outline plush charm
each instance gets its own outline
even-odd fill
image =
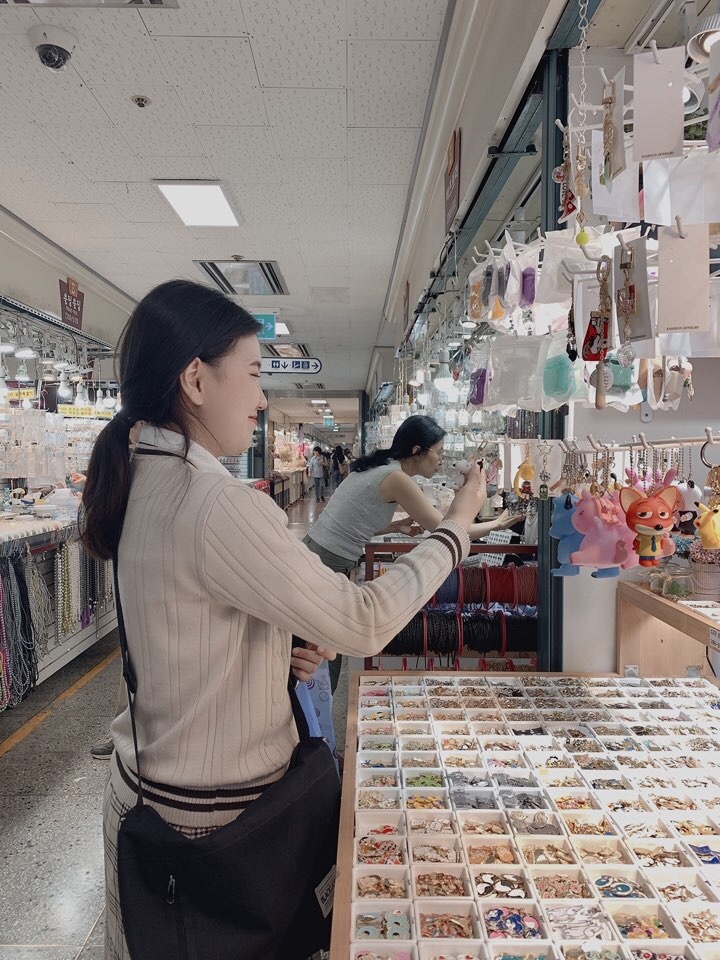
[[[676,516],[676,528],[682,535],[691,536],[695,535],[695,521],[698,515],[697,503],[703,499],[703,489],[690,479],[677,485],[678,497]]]
[[[527,500],[533,496],[533,484],[535,476],[535,470],[533,464],[526,458],[520,465],[517,471],[514,479],[513,488],[516,495],[522,499]]]
[[[710,550],[713,549],[720,549],[720,507],[711,508],[700,502],[696,504],[698,511],[698,515],[693,524],[697,530],[701,540],[703,548]]]
[[[586,489],[577,504],[572,519],[574,528],[584,535],[580,547],[570,557],[571,563],[586,567],[595,567],[592,577],[601,578],[617,577],[621,568],[626,569],[637,565],[637,557],[632,548],[634,536],[626,524],[616,494],[594,495]]]
[[[570,563],[570,555],[578,550],[583,539],[583,535],[576,530],[572,523],[572,518],[577,499],[574,495],[568,494],[553,498],[552,520],[549,532],[551,537],[558,540],[557,556],[560,565],[552,571],[554,576],[575,576],[579,574],[579,566]]]
[[[627,525],[636,535],[633,546],[639,557],[639,565],[655,567],[660,565],[660,560],[675,554],[675,545],[669,535],[674,523],[673,515],[677,507],[678,493],[677,488],[671,486],[649,496],[633,488],[625,487],[620,493],[620,503],[625,513]]]

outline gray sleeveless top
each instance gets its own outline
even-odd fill
[[[388,464],[359,473],[351,472],[334,493],[320,517],[309,533],[310,538],[323,548],[341,557],[357,562],[364,550],[365,544],[379,531],[385,529],[392,520],[397,504],[382,501],[380,486],[383,479],[391,473],[402,469],[396,460]]]

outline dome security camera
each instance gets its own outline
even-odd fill
[[[28,32],[28,36],[43,66],[54,72],[58,72],[66,67],[77,44],[77,38],[67,30],[47,24],[39,24],[32,27]]]

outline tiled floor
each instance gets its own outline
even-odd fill
[[[60,695],[117,651],[117,637],[112,633],[36,689],[19,707],[0,713],[0,949],[0,960],[103,960],[103,906],[102,797],[108,764],[90,758],[90,745],[107,737],[116,701],[119,678],[119,660],[116,656],[70,696],[59,700]],[[312,496],[289,509],[289,530],[302,539],[326,504],[316,504]],[[335,725],[341,741],[344,737],[347,683],[341,680],[335,704]],[[39,724],[8,750],[9,739],[37,717]],[[362,662],[350,660],[350,669],[359,669]],[[343,671],[347,676],[348,662],[346,658]]]

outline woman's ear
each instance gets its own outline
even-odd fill
[[[419,445],[415,445],[412,450],[412,455],[417,456],[419,456],[421,452],[421,448]]]
[[[199,358],[195,358],[182,372],[179,379],[180,389],[185,398],[194,406],[198,407],[203,405],[204,401],[203,381],[204,377],[204,371],[202,362]]]

